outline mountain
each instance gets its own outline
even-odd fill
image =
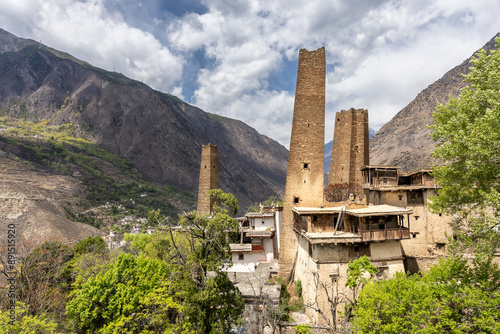
[[[395,115],[393,119],[384,125],[370,141],[370,165],[391,165],[400,166],[402,171],[411,171],[424,168],[430,168],[433,161],[431,154],[434,144],[429,135],[430,131],[427,126],[433,123],[432,114],[438,102],[446,104],[450,95],[456,98],[467,84],[463,82],[462,74],[468,73],[470,65],[470,58],[448,72],[441,78],[426,88],[409,104]],[[495,47],[495,35],[483,48],[488,51]]]
[[[36,123],[46,119],[50,126],[70,125],[74,131],[75,136],[94,142],[118,156],[129,160],[146,181],[162,186],[174,186],[186,191],[197,192],[201,146],[210,143],[218,145],[221,189],[236,195],[242,208],[273,195],[282,195],[284,190],[288,152],[286,148],[240,121],[207,113],[182,101],[174,96],[157,91],[140,82],[130,79],[119,73],[102,70],[62,52],[53,49],[31,40],[19,38],[0,29],[0,116],[6,116]]]
[[[324,167],[325,173],[328,174],[329,172],[329,170],[331,159],[332,150],[333,140],[325,144],[324,157],[324,163],[325,161]],[[376,130],[369,128],[369,138],[371,138],[376,134]]]
[[[69,220],[62,204],[65,204],[84,192],[84,188],[81,181],[71,177],[55,174],[27,163],[19,158],[14,159],[12,154],[4,153],[11,150],[2,141],[0,159],[0,226],[7,232],[7,225],[10,229],[15,230],[17,246],[21,252],[21,246],[26,251],[45,241],[58,240],[65,243],[74,243],[88,236],[94,236],[102,234],[98,229],[89,225]],[[0,242],[6,246],[7,233],[4,233],[0,238]]]

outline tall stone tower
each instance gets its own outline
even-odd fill
[[[368,111],[364,109],[352,109],[340,111],[336,113],[332,151],[328,182],[328,184],[351,183],[357,183],[361,185],[362,179],[361,168],[369,164],[369,148],[368,125]]]
[[[290,147],[286,182],[279,258],[280,276],[288,277],[292,269],[297,249],[297,241],[293,227],[293,216],[292,207],[318,207],[323,204],[324,168],[324,147],[325,109],[325,78],[326,68],[324,47],[314,51],[300,50],[299,55],[297,80],[294,107]]]
[[[198,197],[197,212],[204,214],[210,214],[212,210],[212,204],[209,198],[208,191],[212,189],[219,189],[219,175],[218,154],[218,150],[216,145],[209,144],[202,147],[202,150],[200,168],[199,186]]]

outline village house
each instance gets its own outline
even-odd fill
[[[435,182],[430,170],[423,169],[411,172],[400,172],[397,166],[368,166],[362,167],[363,181],[363,188],[367,193],[367,200],[369,204],[374,205],[386,204],[409,209],[413,212],[409,216],[411,224],[410,238],[401,242],[405,260],[406,270],[414,273],[428,269],[430,265],[435,264],[439,258],[446,253],[447,238],[452,237],[453,233],[450,223],[454,217],[432,213],[429,208],[429,204],[433,196],[437,196],[438,186]]]
[[[230,244],[233,265],[226,271],[231,272],[254,272],[259,263],[268,263],[277,258],[279,246],[279,230],[281,222],[282,213],[282,206],[265,207],[261,206],[260,212],[249,212],[243,217],[237,219],[239,223],[239,242]]]

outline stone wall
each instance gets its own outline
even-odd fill
[[[387,204],[410,209],[414,212],[409,216],[411,238],[403,240],[401,242],[403,253],[406,259],[407,270],[411,272],[426,271],[429,265],[437,263],[440,257],[446,254],[446,247],[448,236],[452,236],[453,232],[450,224],[453,218],[451,216],[435,214],[430,211],[428,207],[428,203],[431,197],[437,195],[437,189],[430,189],[408,190],[395,188],[393,191],[369,191],[368,201],[370,205],[376,205]],[[419,200],[411,200],[412,197]]]
[[[336,113],[334,134],[328,184],[353,183],[361,184],[363,180],[362,177],[361,168],[369,164],[369,149],[368,126],[368,111],[364,109],[356,109],[352,108],[349,110],[344,110]]]
[[[324,144],[325,108],[325,74],[326,68],[324,47],[314,51],[300,50],[299,56],[297,81],[288,165],[285,192],[283,218],[281,235],[279,259],[280,275],[288,278],[292,268],[297,249],[297,241],[293,229],[293,219],[292,206],[312,206],[317,207],[323,204],[324,165]]]
[[[434,259],[434,263],[437,263],[438,259],[446,253],[446,245],[448,242],[447,238],[452,236],[453,232],[450,223],[454,217],[432,213],[429,209],[427,204],[430,197],[437,195],[436,189],[429,189],[423,192],[424,205],[409,205],[405,208],[413,209],[413,213],[410,217],[410,227],[412,238],[407,240],[402,241],[403,250],[406,257]],[[425,269],[425,266],[419,269]]]
[[[219,188],[219,175],[218,154],[218,150],[216,145],[209,144],[202,147],[202,151],[200,169],[198,200],[197,211],[203,214],[211,214],[212,208],[208,193],[209,190]]]

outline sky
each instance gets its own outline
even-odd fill
[[[0,27],[22,38],[29,38],[70,54],[95,66],[122,73],[131,78],[142,81],[157,90],[175,95],[187,102],[209,112],[243,121],[289,148],[299,48],[314,50],[323,46],[326,50],[327,76],[326,81],[326,119],[325,140],[330,141],[333,137],[334,114],[352,107],[368,109],[370,127],[377,130],[416,97],[418,93],[440,78],[448,71],[469,57],[500,31],[500,0],[212,0],[1,0],[0,5]]]

